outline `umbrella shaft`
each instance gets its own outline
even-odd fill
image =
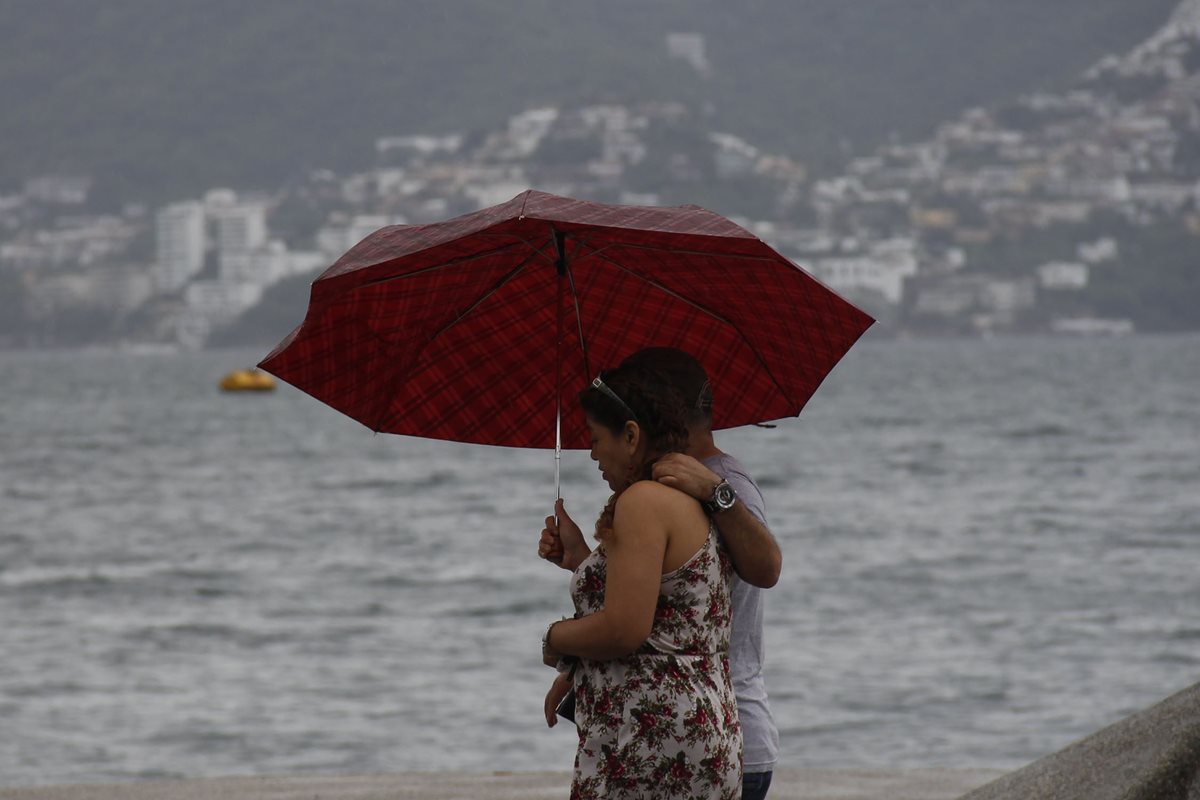
[[[555,507],[557,510],[557,500],[561,498],[561,411],[562,401],[561,397],[562,367],[561,363],[563,330],[564,280],[567,266],[564,233],[552,229],[556,250],[556,281],[557,287],[555,357],[556,385],[555,398],[556,412],[555,435]],[[556,509],[555,514],[556,527],[558,522]]]
[[[561,484],[560,480],[561,454],[561,407],[556,412],[556,431],[555,454],[555,519],[556,527],[558,522],[557,509],[557,500],[561,498]]]

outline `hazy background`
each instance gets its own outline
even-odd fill
[[[904,0],[771,0],[733,4],[710,0],[580,2],[576,0],[407,0],[157,2],[153,0],[1,0],[0,19],[0,188],[15,189],[24,178],[47,172],[84,172],[96,176],[96,199],[159,202],[196,194],[214,185],[269,188],[316,166],[345,171],[366,164],[375,138],[392,134],[487,129],[528,106],[678,100],[703,104],[718,128],[812,164],[834,166],[895,134],[916,139],[969,106],[999,102],[1039,87],[1051,89],[1066,83],[1102,56],[1130,48],[1166,22],[1175,0]],[[679,31],[705,34],[709,75],[667,54],[664,36]]]
[[[965,335],[1076,331],[1165,332],[1200,329],[1200,100],[1200,13],[1194,0],[904,0],[819,0],[730,4],[706,0],[493,3],[474,1],[79,2],[0,2],[0,348],[269,346],[300,322],[310,281],[363,236],[390,223],[429,223],[509,199],[528,187],[604,202],[662,205],[695,203],[728,215],[879,319],[878,334]],[[1170,37],[1159,36],[1169,20],[1185,20]]]

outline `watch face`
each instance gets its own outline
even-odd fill
[[[730,485],[726,482],[722,482],[715,488],[713,499],[714,504],[718,509],[725,510],[732,507],[736,499],[736,494]]]

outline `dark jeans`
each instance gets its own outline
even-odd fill
[[[766,796],[771,783],[772,776],[772,772],[767,772],[745,773],[743,779],[743,785],[742,800],[763,800]]]

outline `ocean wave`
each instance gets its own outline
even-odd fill
[[[1054,423],[1044,423],[1024,427],[1012,428],[999,431],[998,435],[1002,438],[1015,440],[1034,439],[1063,438],[1075,435],[1079,432],[1065,425]]]

